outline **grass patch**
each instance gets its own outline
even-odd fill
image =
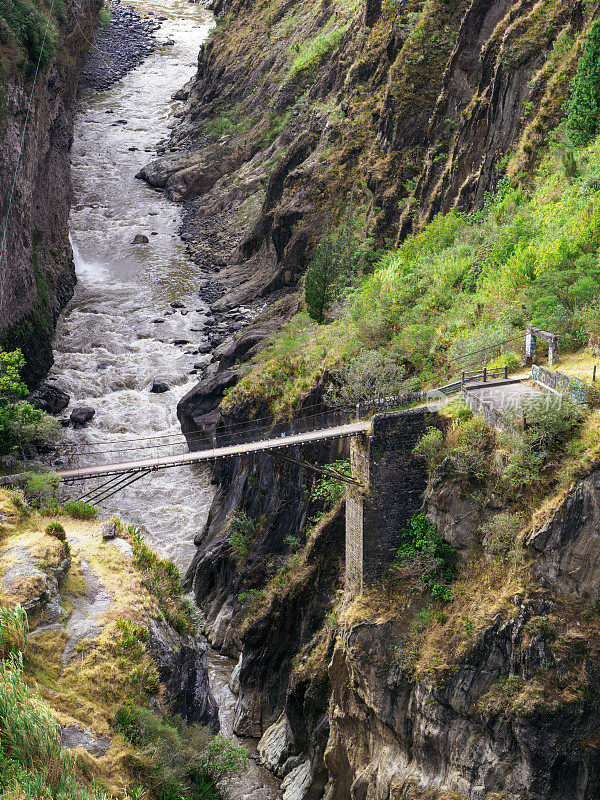
[[[80,500],[73,500],[64,504],[64,510],[72,519],[89,521],[97,519],[98,515],[98,511],[96,507],[90,504]]]
[[[309,79],[318,69],[321,65],[333,52],[338,46],[347,28],[338,28],[329,32],[325,32],[310,40],[294,45],[292,50],[297,53],[289,69],[287,76],[288,80],[293,80],[299,76],[303,79]]]

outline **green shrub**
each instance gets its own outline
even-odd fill
[[[454,472],[458,479],[474,483],[479,483],[485,480],[489,473],[491,456],[496,440],[495,432],[491,425],[482,417],[475,415],[471,419],[455,424],[449,433],[447,438]]]
[[[591,142],[597,133],[600,116],[600,21],[596,21],[592,26],[584,45],[582,54],[577,65],[577,72],[573,82],[570,102],[568,108],[567,125],[571,139],[575,145],[586,145]]]
[[[511,454],[501,476],[509,488],[518,493],[527,488],[536,487],[543,479],[545,469],[561,458],[568,443],[572,441],[577,431],[586,417],[587,407],[573,403],[566,395],[560,397],[548,395],[538,402],[528,403],[512,414],[507,416],[516,427],[523,419],[524,432],[501,436],[501,441]]]
[[[482,526],[481,531],[484,550],[492,559],[502,562],[506,561],[514,550],[516,536],[523,526],[525,518],[521,512],[503,512],[496,515]]]
[[[123,529],[132,546],[135,566],[143,573],[142,585],[156,598],[159,607],[167,622],[181,635],[193,633],[196,629],[196,618],[195,613],[183,596],[183,590],[178,570],[174,562],[161,560],[146,543],[140,528],[134,525],[128,525]]]
[[[131,705],[120,708],[115,717],[114,726],[129,741],[151,755],[155,765],[153,781],[156,796],[160,798],[176,798],[180,800],[190,797],[200,800],[219,797],[216,786],[221,780],[229,781],[234,775],[247,768],[247,751],[225,736],[210,736],[204,728],[198,725],[188,725],[177,717],[163,718],[146,708]]]
[[[25,457],[35,452],[35,443],[41,440],[57,438],[60,430],[59,424],[54,418],[35,408],[24,399],[29,393],[26,385],[21,379],[21,373],[25,365],[25,361],[20,350],[8,352],[0,349],[0,457],[15,454]]]
[[[54,521],[47,525],[45,529],[45,533],[54,537],[63,542],[66,541],[66,533],[64,528],[58,521]]]
[[[305,284],[305,302],[308,313],[312,319],[319,323],[323,323],[330,306],[344,288],[370,261],[373,255],[371,240],[361,235],[365,225],[364,217],[355,213],[351,204],[335,236],[329,228],[322,238],[306,273]]]
[[[312,490],[310,496],[311,501],[323,503],[326,508],[331,508],[345,496],[345,481],[332,475],[320,478]],[[351,477],[351,465],[349,459],[343,459],[326,465],[326,469]]]
[[[517,370],[521,367],[522,360],[520,356],[513,352],[507,352],[488,362],[487,366],[488,370],[492,370],[501,369],[508,366],[508,372],[511,373]]]
[[[430,426],[425,432],[412,452],[417,456],[423,458],[426,462],[429,470],[431,471],[441,464],[446,454],[444,448],[444,438],[442,432],[438,429]]]
[[[241,603],[244,610],[249,616],[254,616],[261,607],[265,599],[265,591],[254,588],[238,594],[238,598]]]
[[[253,520],[244,512],[237,512],[231,515],[230,519],[228,540],[238,564],[242,563],[248,556],[253,542],[260,531],[262,527],[262,520],[257,522]]]
[[[395,357],[387,351],[367,350],[361,352],[341,369],[335,372],[333,376],[335,387],[330,390],[327,398],[331,405],[354,405],[362,401],[368,400],[379,397],[387,397],[397,395],[401,392],[402,383],[406,375],[406,369],[403,364],[399,364]]]
[[[417,590],[423,585],[429,588],[433,596],[445,602],[451,601],[451,584],[457,572],[457,554],[455,548],[438,533],[434,524],[427,519],[424,514],[417,514],[408,520],[407,526],[402,532],[402,542],[390,571],[390,576],[392,580],[403,584],[403,588]]]
[[[0,606],[0,659],[6,659],[12,654],[25,653],[27,645],[27,639],[29,628],[27,614],[19,603],[13,611]]]
[[[95,520],[98,516],[98,511],[96,507],[82,500],[73,500],[64,504],[64,509],[66,513],[74,519],[83,520]]]
[[[26,472],[23,484],[23,489],[28,500],[36,508],[48,508],[58,503],[56,496],[60,488],[61,480],[57,473],[53,472],[40,473],[30,472]]]

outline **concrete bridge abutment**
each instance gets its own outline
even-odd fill
[[[427,484],[427,470],[424,461],[412,453],[427,427],[437,426],[437,415],[425,408],[374,415],[370,434],[362,434],[351,439],[350,455],[353,477],[363,483],[363,488],[349,484],[346,491],[346,562],[345,589],[347,594],[356,595],[381,580],[394,559],[401,542],[401,534],[408,520],[421,509]]]

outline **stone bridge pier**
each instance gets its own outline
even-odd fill
[[[410,517],[419,512],[422,506],[424,492],[427,486],[427,472],[425,463],[414,456],[412,451],[427,428],[437,424],[437,415],[423,408],[375,415],[370,434],[362,434],[352,438],[350,448],[352,475],[363,483],[364,489],[348,483],[346,491],[346,562],[345,589],[348,594],[355,595],[380,580],[393,561],[401,540],[401,533]]]

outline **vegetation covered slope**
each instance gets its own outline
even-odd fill
[[[353,388],[354,397],[346,392],[345,398],[356,401],[369,386],[368,379],[373,370],[390,367],[389,389],[399,392],[433,385],[460,371],[462,355],[481,350],[480,363],[486,360],[484,349],[497,356],[496,344],[515,339],[504,348],[520,355],[524,344],[524,328],[529,322],[560,335],[563,352],[575,350],[597,338],[599,330],[600,267],[598,260],[600,241],[600,142],[596,141],[586,148],[572,151],[567,143],[557,144],[543,160],[530,186],[504,179],[495,195],[489,197],[482,211],[465,215],[454,211],[435,217],[420,234],[408,238],[396,249],[382,252],[372,275],[357,281],[343,303],[331,308],[329,325],[317,325],[305,313],[294,318],[282,335],[265,350],[254,367],[228,395],[224,403],[225,411],[254,398],[262,406],[268,405],[276,413],[289,413],[326,374]],[[516,356],[504,356],[497,363],[519,364]]]
[[[155,557],[133,525],[127,529],[114,519],[118,539],[103,541],[93,507],[70,503],[71,518],[56,507],[35,512],[18,492],[1,491],[0,499],[0,798],[26,800],[95,800],[156,798],[162,800],[214,800],[220,796],[217,783],[243,767],[247,753],[224,737],[211,735],[217,709],[209,693],[204,651],[195,639],[196,626],[193,608],[184,601],[176,567]],[[42,483],[30,492],[39,505],[49,488]]]
[[[548,132],[558,125],[581,45],[596,14],[595,6],[577,1],[501,2],[426,0],[370,2],[303,2],[222,0],[216,4],[218,25],[200,55],[198,76],[184,93],[188,102],[172,141],[194,152],[164,159],[161,169],[146,171],[151,182],[165,187],[173,198],[191,201],[188,218],[190,250],[200,262],[228,263],[223,275],[232,274],[238,286],[234,299],[294,289],[310,262],[320,237],[340,222],[351,204],[375,247],[400,241],[441,211],[479,209],[505,172],[510,176],[532,168],[544,148]],[[199,235],[206,226],[214,233],[209,244]]]

